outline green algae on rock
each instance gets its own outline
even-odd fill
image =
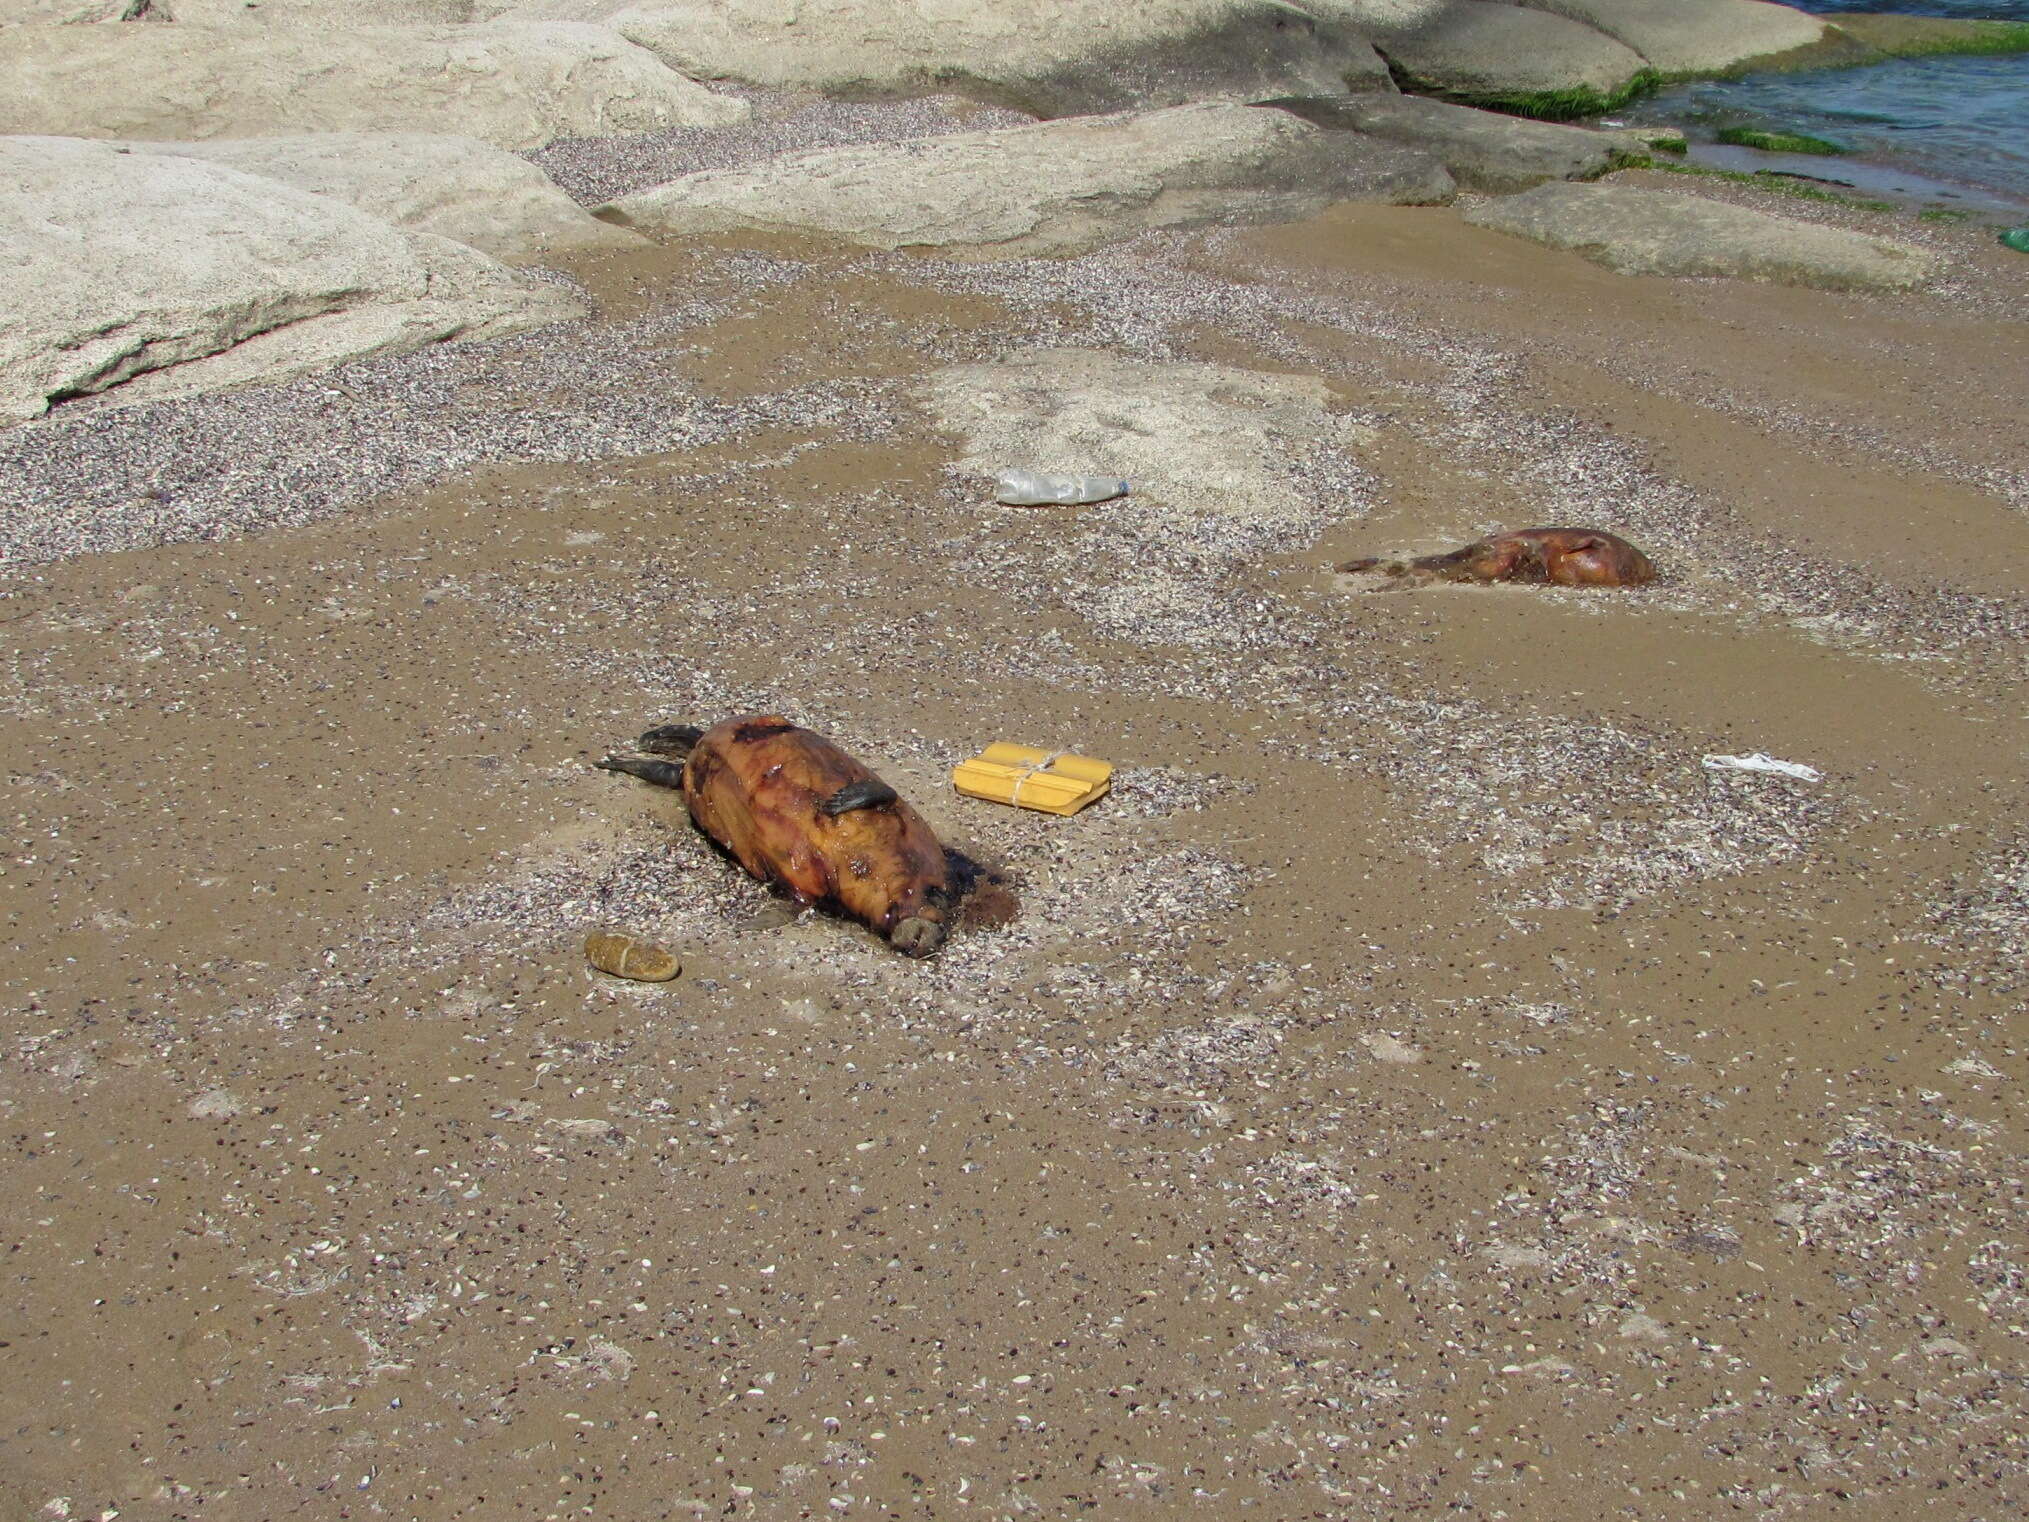
[[[1643,96],[1654,93],[1664,83],[1661,75],[1652,70],[1643,70],[1618,89],[1603,92],[1584,87],[1500,95],[1466,97],[1461,91],[1429,91],[1446,99],[1504,113],[1546,121],[1564,122],[1608,114]]]
[[[1849,151],[1841,145],[1808,134],[1776,131],[1744,127],[1728,127],[1716,133],[1716,141],[1722,144],[1745,147],[1767,152],[1830,156],[1843,154]]]
[[[1887,212],[1895,210],[1895,203],[1875,198],[1859,197],[1821,188],[1793,177],[1765,170],[1749,171],[1726,169],[1696,163],[1672,163],[1652,160],[1649,168],[1668,173],[1711,177],[1800,199],[1822,202],[1866,211]]]
[[[1555,89],[1495,91],[1446,84],[1438,80],[1420,77],[1414,71],[1394,65],[1391,59],[1391,74],[1403,93],[1540,121],[1563,123],[1607,115],[1640,98],[1655,93],[1665,81],[1653,70],[1641,70],[1619,86],[1604,90],[1582,85]]]
[[[1566,120],[1605,113],[1656,87],[1661,77],[1640,54],[1587,25],[1544,11],[1509,5],[1474,4],[1445,7],[1395,27],[1377,28],[1373,40],[1397,85],[1406,92],[1537,119]]]

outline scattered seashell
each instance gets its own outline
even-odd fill
[[[1637,1311],[1627,1316],[1621,1323],[1618,1334],[1622,1338],[1641,1341],[1659,1343],[1671,1340],[1671,1334],[1664,1323],[1650,1314]]]
[[[244,1112],[246,1104],[236,1095],[226,1088],[212,1088],[198,1095],[187,1107],[187,1113],[197,1119],[218,1120],[234,1118]]]
[[[619,1129],[611,1120],[599,1118],[549,1118],[546,1124],[574,1136],[600,1140],[617,1139],[622,1135]]]
[[[1419,1063],[1423,1058],[1419,1049],[1387,1033],[1372,1033],[1360,1036],[1359,1041],[1375,1059],[1383,1062],[1403,1065]]]

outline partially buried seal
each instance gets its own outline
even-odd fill
[[[693,821],[757,879],[777,885],[799,902],[836,910],[864,924],[907,955],[925,957],[943,945],[947,916],[957,899],[947,852],[923,818],[870,770],[822,736],[775,715],[751,715],[726,721],[708,730],[674,724],[649,731],[636,743],[649,757],[609,756],[596,765],[682,791]],[[682,764],[653,757],[683,757]]]
[[[1656,579],[1657,570],[1641,550],[1613,534],[1596,529],[1551,527],[1511,531],[1483,538],[1452,552],[1402,561],[1372,558],[1349,561],[1336,567],[1341,572],[1371,572],[1414,582],[1500,582],[1619,587],[1644,585]]]

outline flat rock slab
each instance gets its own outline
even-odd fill
[[[1736,277],[1833,289],[1902,288],[1916,284],[1929,272],[1930,255],[1910,245],[1781,217],[1692,195],[1617,186],[1546,184],[1521,194],[1482,202],[1463,213],[1467,222],[1575,252],[1621,274]]]
[[[0,27],[0,132],[184,141],[347,130],[456,132],[508,149],[535,148],[558,139],[732,124],[749,115],[747,103],[710,92],[609,30],[586,24],[507,22],[471,26],[431,27],[112,25]]]
[[[1319,450],[1346,449],[1358,431],[1329,410],[1330,390],[1318,377],[1260,372],[1200,363],[1156,363],[1096,350],[1064,348],[1028,351],[998,362],[952,366],[932,373],[919,386],[916,395],[942,429],[964,440],[960,468],[983,476],[1011,466],[1120,475],[1132,481],[1135,499],[1158,498],[1169,514],[1285,526],[1305,521],[1316,506],[1299,487],[1291,464]]]
[[[92,140],[12,137],[0,142],[0,371],[0,423],[33,418],[58,401],[119,389],[123,400],[151,400],[296,375],[347,358],[413,349],[451,337],[491,337],[583,314],[577,300],[554,286],[534,283],[463,244],[399,229],[336,201],[218,164],[132,151]]]
[[[1829,33],[1852,46],[1892,56],[1922,57],[1937,54],[2000,54],[2029,52],[2029,20],[1969,19],[1939,16],[1865,13],[1840,13],[1827,19]]]
[[[517,8],[513,5],[477,0],[145,0],[145,8],[140,0],[0,0],[0,25],[15,23],[75,24],[137,22],[144,24],[187,23],[203,25],[270,24],[459,24],[477,21]],[[618,9],[625,0],[608,0],[606,9]],[[594,19],[589,6],[586,15],[569,19]]]
[[[1518,0],[1523,5],[1586,24],[1640,54],[1656,70],[1667,77],[1706,76],[1735,71],[1750,62],[1813,46],[1825,38],[1826,20],[1786,6],[1754,0]]]
[[[134,149],[220,163],[337,200],[397,226],[455,240],[506,260],[552,252],[638,248],[647,240],[591,216],[537,168],[519,156],[469,138],[423,133],[329,133],[306,136],[216,140],[202,143],[135,143]]]
[[[1278,0],[990,0],[644,0],[612,14],[608,24],[688,75],[857,97],[960,93],[1041,116],[1088,114],[1217,99],[1245,100],[1271,94],[1328,93],[1353,87],[1391,89],[1385,67],[1361,31]]]
[[[1581,115],[1624,97],[1650,71],[1647,61],[1635,51],[1591,27],[1545,11],[1475,0],[1459,0],[1407,25],[1379,30],[1374,41],[1405,87],[1471,104],[1527,106],[1537,114]]]
[[[1645,147],[1626,135],[1521,118],[1419,96],[1367,94],[1269,100],[1259,104],[1284,110],[1325,129],[1357,131],[1420,148],[1435,155],[1462,188],[1491,193],[1509,193],[1550,180],[1587,180],[1645,157]]]
[[[27,24],[85,24],[119,22],[128,10],[131,0],[0,0],[0,25]]]
[[[998,258],[1075,253],[1155,227],[1297,219],[1344,200],[1430,205],[1450,201],[1456,187],[1435,157],[1354,133],[1324,131],[1283,113],[1236,105],[1206,104],[780,156],[747,169],[701,172],[597,207],[596,215],[659,237],[748,229],[816,231],[879,248],[940,247]]]

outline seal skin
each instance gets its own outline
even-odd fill
[[[922,817],[858,761],[822,736],[774,715],[752,715],[728,720],[701,733],[668,726],[643,736],[642,748],[670,755],[689,745],[679,778],[670,763],[608,757],[600,766],[681,788],[693,822],[756,878],[781,887],[797,901],[840,912],[868,926],[906,954],[926,957],[946,938],[945,914],[955,901],[945,849]]]
[[[1372,558],[1346,562],[1336,568],[1343,572],[1370,572],[1419,581],[1500,582],[1619,587],[1644,585],[1656,579],[1656,568],[1640,550],[1612,533],[1585,528],[1533,528],[1492,535],[1445,554],[1417,558],[1405,562]]]

